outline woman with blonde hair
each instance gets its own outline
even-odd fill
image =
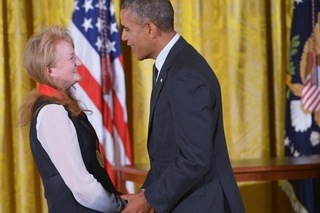
[[[120,193],[116,191],[105,168],[104,162],[99,149],[99,142],[96,133],[73,94],[73,85],[80,81],[81,77],[77,69],[82,63],[75,54],[73,40],[67,30],[58,26],[48,26],[30,38],[26,45],[24,53],[24,66],[29,76],[39,84],[38,90],[31,91],[24,103],[20,106],[19,122],[22,127],[30,127],[29,135],[31,150],[37,167],[42,179],[49,212],[54,213],[82,213],[101,212],[112,213],[121,212],[127,203],[119,197]]]

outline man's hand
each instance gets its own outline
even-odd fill
[[[122,212],[123,213],[149,213],[151,209],[151,208],[144,195],[144,191],[142,191],[138,193],[140,194],[136,194],[122,195],[120,196],[122,199],[127,200],[128,203],[126,207]]]

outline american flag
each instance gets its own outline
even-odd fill
[[[131,147],[129,133],[127,123],[128,119],[127,115],[126,104],[125,79],[123,65],[123,60],[120,43],[120,34],[115,17],[115,13],[113,5],[110,0],[79,0],[74,2],[74,9],[72,19],[69,28],[71,34],[74,40],[76,54],[84,64],[78,70],[83,79],[76,85],[76,96],[84,105],[88,109],[93,113],[88,113],[88,117],[95,129],[99,138],[100,144],[105,156],[106,168],[115,185],[115,175],[111,167],[115,165],[131,164],[132,160]],[[132,182],[126,183],[127,192],[132,194],[134,186]]]

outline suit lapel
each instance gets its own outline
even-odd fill
[[[181,36],[171,49],[162,67],[157,81],[152,90],[150,102],[150,112],[148,130],[148,140],[149,142],[150,133],[151,129],[155,106],[157,102],[158,98],[159,95],[164,85],[168,75],[169,75],[170,68],[176,59],[176,58],[178,54],[183,48],[187,43]]]

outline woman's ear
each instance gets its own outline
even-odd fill
[[[51,75],[52,71],[50,67],[47,67],[46,69],[48,74]]]

